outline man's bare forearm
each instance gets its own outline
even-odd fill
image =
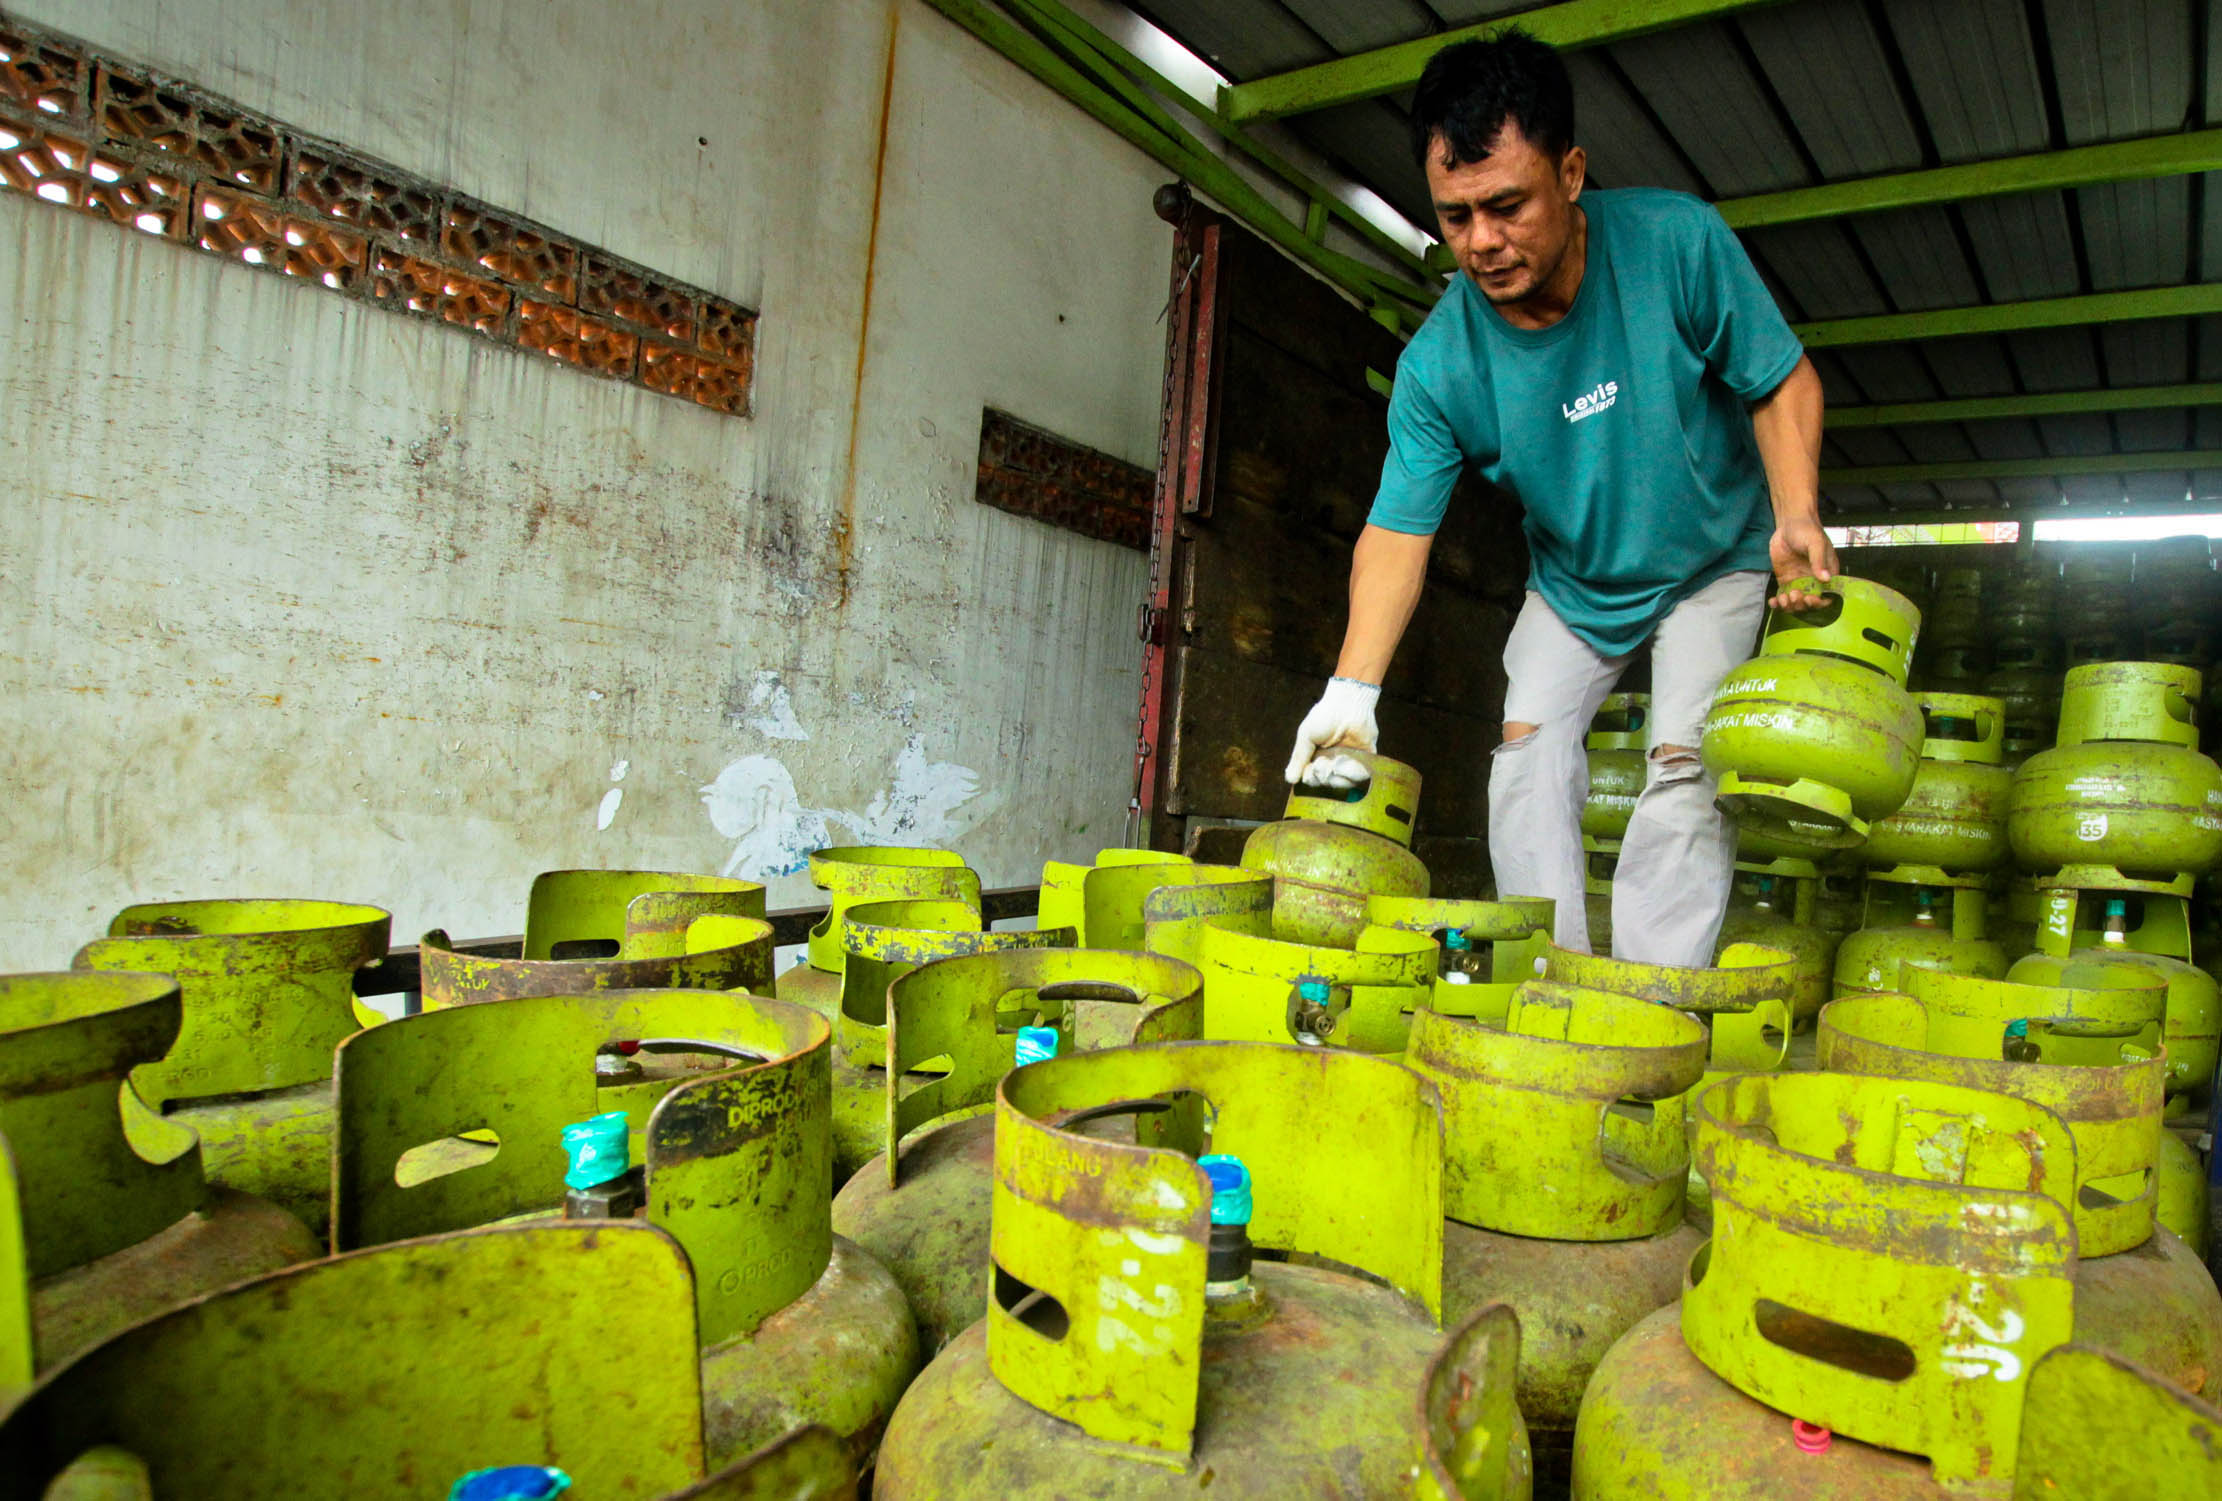
[[[1382,682],[1418,601],[1433,536],[1418,536],[1367,525],[1354,548],[1350,585],[1348,623],[1335,674],[1373,684]]]
[[[1767,478],[1777,528],[1799,521],[1818,521],[1818,474],[1824,410],[1823,384],[1809,359],[1802,359],[1777,388],[1751,408],[1754,433]]]

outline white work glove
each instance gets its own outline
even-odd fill
[[[1379,741],[1374,709],[1381,689],[1377,685],[1339,676],[1330,679],[1322,696],[1302,722],[1285,776],[1288,783],[1343,790],[1367,780],[1370,773],[1356,757],[1333,753],[1337,747],[1350,747],[1373,753]]]

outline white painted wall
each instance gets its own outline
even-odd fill
[[[58,967],[129,900],[288,893],[377,902],[395,911],[398,942],[436,924],[466,935],[515,930],[532,873],[573,864],[769,872],[817,837],[951,842],[997,884],[1118,840],[1130,783],[1142,557],[973,503],[979,409],[987,403],[1137,463],[1153,466],[1170,234],[1149,209],[1164,172],[914,0],[680,0],[614,8],[581,0],[396,0],[370,7],[273,0],[26,0],[13,10],[761,309],[756,416],[737,421],[6,194],[0,210],[0,690],[9,706],[0,740],[0,969]],[[845,601],[838,533],[854,517]],[[785,877],[773,901],[803,899],[807,878]]]

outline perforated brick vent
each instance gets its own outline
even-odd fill
[[[0,192],[16,192],[138,232],[288,276],[400,313],[433,319],[492,341],[733,415],[748,413],[756,315],[744,307],[680,283],[500,208],[490,206],[121,59],[96,55],[74,40],[0,17]]]
[[[1153,472],[1032,426],[991,408],[984,410],[978,462],[976,499],[983,504],[1043,520],[1059,527],[1140,550],[1148,547],[1155,476]]]

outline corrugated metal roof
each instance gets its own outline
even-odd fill
[[[2199,0],[1791,0],[1569,55],[1593,180],[1602,186],[1661,185],[1717,199],[2222,124],[2222,31]],[[2176,176],[1751,230],[1745,243],[1788,314],[1799,320],[1929,310],[2222,278],[2222,189],[2202,177]],[[2050,330],[1824,351],[1815,357],[1833,405],[2222,380],[2222,318]],[[1135,8],[1239,82],[1535,7],[1489,0],[1142,0]],[[2182,409],[1832,431],[1825,452],[1830,465],[2013,458],[2222,445],[2222,410]],[[1424,227],[1432,227],[1422,180],[1408,159],[1405,100],[1394,95],[1288,119],[1288,126]],[[2186,474],[1891,486],[1882,492],[1905,503],[2020,496],[2183,495]],[[1843,507],[1872,504],[1875,491],[1847,488],[1830,499]]]

